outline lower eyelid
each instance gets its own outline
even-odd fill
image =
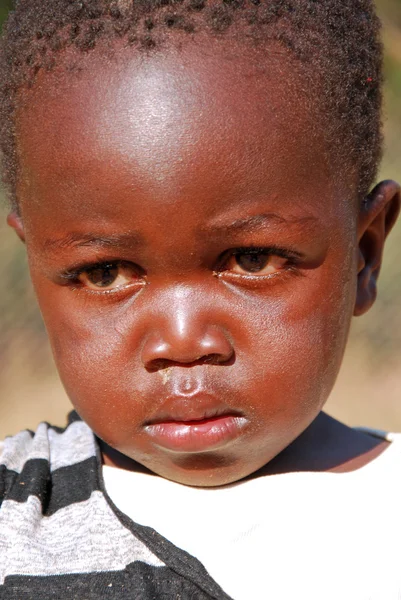
[[[262,275],[255,273],[241,273],[230,270],[222,271],[217,272],[216,275],[220,277],[226,277],[252,279],[258,279],[260,280],[265,279],[269,279],[277,276],[282,274],[289,269],[281,269],[271,273]]]
[[[265,284],[273,283],[273,280],[281,280],[283,281],[289,277],[302,274],[294,265],[290,265],[273,273],[264,275],[250,274],[242,274],[231,271],[222,271],[214,272],[214,276],[224,280],[230,281],[239,285],[254,287]]]
[[[134,282],[121,286],[109,289],[103,289],[96,290],[88,287],[84,285],[79,285],[80,282],[78,280],[78,285],[72,285],[70,288],[71,291],[93,296],[99,297],[125,295],[123,294],[133,290],[131,289],[135,287],[138,291],[146,285],[147,285],[147,281],[138,281]]]

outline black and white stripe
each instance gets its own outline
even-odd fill
[[[228,600],[228,597],[210,577],[198,561],[173,545],[153,530],[134,523],[114,506],[105,492],[102,479],[100,455],[96,439],[89,427],[72,412],[68,426],[64,429],[52,427],[45,423],[40,424],[35,434],[27,430],[5,440],[0,461],[0,598],[10,600],[43,600],[52,599],[97,600],[108,598],[117,600],[134,599],[191,599],[198,600],[215,599]]]

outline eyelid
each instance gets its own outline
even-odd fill
[[[292,265],[287,268],[268,275],[254,275],[250,274],[248,275],[244,274],[244,275],[230,271],[225,271],[215,272],[214,276],[226,283],[234,285],[242,288],[246,288],[252,290],[264,289],[268,286],[277,284],[278,283],[283,283],[290,278],[298,277],[303,275],[301,271],[294,265]]]
[[[128,294],[132,293],[132,288],[138,290],[144,287],[148,283],[144,280],[139,280],[129,284],[109,289],[101,289],[97,290],[83,286],[84,285],[71,286],[70,289],[76,293],[85,294],[86,297],[91,296],[99,298],[101,297],[103,298],[107,297],[112,298],[124,297]]]
[[[115,260],[101,260],[87,264],[82,264],[58,274],[59,284],[69,287],[70,290],[87,298],[91,297],[106,300],[106,298],[116,301],[138,292],[148,283],[145,271],[133,262],[117,259]],[[133,276],[132,280],[110,288],[103,289],[100,287],[96,289],[85,284],[80,278],[81,275],[99,269],[114,268],[116,267],[123,267],[132,271]]]
[[[268,247],[261,247],[235,248],[227,252],[222,255],[219,268],[214,271],[214,276],[229,284],[252,290],[264,289],[269,286],[284,282],[293,277],[302,275],[300,268],[300,263],[305,257],[300,253],[296,251],[273,246]],[[240,273],[228,268],[224,268],[224,264],[227,264],[229,260],[236,256],[246,254],[262,254],[266,256],[281,258],[287,262],[283,267],[272,273],[261,274],[258,272]]]
[[[243,247],[233,248],[224,252],[220,257],[215,272],[219,272],[223,271],[222,267],[227,260],[233,256],[248,254],[264,254],[270,256],[277,256],[292,261],[293,266],[303,258],[302,254],[294,250],[276,246],[259,247],[257,246],[251,246],[249,247]]]
[[[104,260],[94,261],[90,263],[86,263],[80,264],[64,271],[59,274],[60,279],[66,280],[66,282],[77,281],[79,280],[79,276],[83,273],[92,271],[100,268],[120,266],[119,265],[130,268],[139,275],[137,277],[142,277],[147,274],[141,267],[129,261],[114,259],[116,260]]]

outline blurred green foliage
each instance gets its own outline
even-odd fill
[[[11,9],[12,5],[12,1],[10,0],[1,0],[0,11],[0,24],[2,24],[7,15],[8,11]]]

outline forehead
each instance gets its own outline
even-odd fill
[[[82,215],[98,209],[93,191],[101,186],[104,193],[124,187],[140,196],[153,197],[166,204],[176,204],[181,197],[196,198],[200,181],[204,195],[210,184],[210,197],[233,199],[225,191],[235,180],[236,194],[253,197],[268,187],[273,195],[284,187],[296,203],[297,196],[305,197],[307,187],[314,187],[317,196],[329,185],[338,185],[339,181],[330,171],[330,163],[319,118],[318,106],[299,66],[285,51],[275,47],[261,49],[210,39],[202,40],[180,47],[172,46],[147,54],[123,48],[110,59],[98,51],[84,57],[80,55],[70,57],[51,73],[41,73],[33,88],[21,96],[17,118],[18,150],[21,173],[19,189],[21,204],[40,199],[51,204],[56,194],[59,214],[76,203]],[[74,60],[78,62],[80,69],[70,70]]]

